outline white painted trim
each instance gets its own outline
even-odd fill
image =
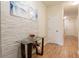
[[[79,49],[77,52],[79,56]]]
[[[44,47],[47,43],[49,42],[44,42]]]

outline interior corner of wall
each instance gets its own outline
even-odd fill
[[[44,41],[44,46],[49,42],[45,41]]]
[[[61,46],[65,45],[64,44],[64,42],[53,42]]]
[[[44,46],[48,43],[47,38],[44,40]]]

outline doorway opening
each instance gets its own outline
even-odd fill
[[[67,54],[77,56],[78,46],[78,38],[77,25],[77,19],[78,13],[78,9],[77,5],[73,5],[71,6],[70,4],[69,6],[65,6],[64,9],[64,43],[65,49],[67,52]]]

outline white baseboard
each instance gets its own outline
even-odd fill
[[[61,46],[63,46],[65,44],[63,43],[54,42],[57,44]]]
[[[44,47],[47,43],[49,42],[44,42]]]
[[[79,56],[79,49],[77,52]]]

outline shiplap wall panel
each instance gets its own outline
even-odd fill
[[[2,43],[2,57],[7,58],[5,57],[9,58],[10,56],[10,58],[19,57],[16,55],[20,55],[18,53],[18,48],[20,47],[16,41],[26,39],[27,35],[32,32],[37,33],[38,31],[38,21],[34,21],[36,22],[26,19],[13,16],[11,16],[9,12],[10,12],[9,7],[10,9],[9,2],[1,2],[1,18],[2,16],[1,21],[1,33],[2,37],[1,35],[2,39],[1,37],[2,41],[1,39]]]

